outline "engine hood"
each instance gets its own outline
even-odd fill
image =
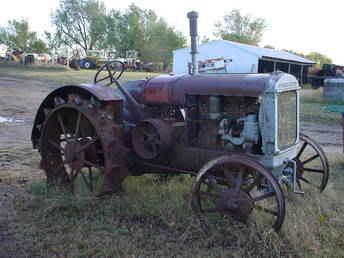
[[[158,76],[147,80],[144,86],[144,103],[160,104],[185,105],[186,95],[209,95],[258,97],[264,93],[272,85],[277,85],[280,80],[284,81],[289,80],[295,82],[296,80],[294,77],[288,74],[279,72],[268,74],[218,74],[196,75],[166,76]]]

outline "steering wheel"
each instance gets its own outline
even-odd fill
[[[110,83],[107,86],[111,84],[119,79],[123,73],[125,69],[124,63],[120,61],[112,61],[104,64],[99,68],[94,78],[94,83],[96,84],[100,82],[105,80],[110,79]],[[100,78],[98,78],[103,71],[107,71],[107,76]]]

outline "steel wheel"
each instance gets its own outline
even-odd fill
[[[242,155],[233,155],[231,156],[222,156],[207,163],[199,172],[192,188],[192,207],[195,213],[204,221],[205,214],[210,219],[216,220],[230,217],[244,223],[248,222],[253,217],[254,223],[262,224],[262,229],[273,227],[277,232],[281,227],[285,216],[285,202],[283,194],[279,185],[273,176],[262,166],[257,162]]]
[[[301,144],[297,155],[295,159],[297,166],[297,183],[299,187],[303,190],[304,186],[309,185],[318,188],[322,192],[326,187],[328,182],[329,176],[329,165],[328,160],[321,146],[308,136],[300,133],[300,140]]]
[[[113,120],[104,115],[104,111],[91,108],[85,102],[85,105],[67,104],[60,105],[51,111],[43,126],[42,136],[40,142],[40,150],[42,158],[42,167],[46,173],[48,185],[55,186],[60,189],[66,189],[79,194],[90,193],[98,196],[107,193],[115,192],[126,175],[124,164],[123,149],[119,140],[115,135],[115,124]]]

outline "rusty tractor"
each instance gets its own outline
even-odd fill
[[[278,231],[282,226],[285,216],[285,191],[302,194],[313,186],[323,192],[329,179],[329,164],[324,152],[318,143],[300,132],[299,83],[292,75],[280,72],[268,74],[197,74],[196,61],[192,73],[187,75],[159,76],[143,80],[130,81],[121,86],[119,81],[125,66],[116,60],[103,65],[95,75],[94,84],[66,85],[56,89],[47,96],[40,106],[35,119],[32,134],[33,145],[41,154],[41,167],[45,171],[48,185],[77,192],[80,186],[97,196],[119,192],[123,181],[127,176],[138,176],[148,173],[171,174],[185,174],[195,176],[191,192],[191,207],[198,217],[217,216],[221,219],[233,218],[239,221],[258,220]],[[188,17],[197,19],[197,13],[191,12]]]

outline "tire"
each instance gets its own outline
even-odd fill
[[[83,67],[86,69],[92,69],[93,67],[93,65],[91,61],[87,60],[85,62],[84,60]]]

